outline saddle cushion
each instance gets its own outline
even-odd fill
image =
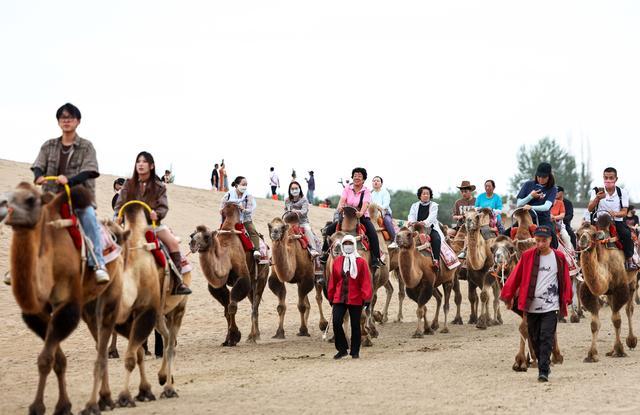
[[[153,230],[148,230],[145,234],[145,238],[147,242],[155,244],[156,248],[151,251],[155,259],[158,266],[162,268],[165,268],[167,264],[166,258],[160,246],[157,236]]]
[[[301,236],[298,240],[302,248],[306,250],[308,248],[309,244],[308,238],[307,238],[303,228],[297,225],[293,225],[295,226],[292,226],[292,232],[296,235]]]
[[[238,236],[240,237],[242,244],[246,252],[253,251],[254,247],[253,242],[252,242],[244,225],[244,224],[240,223],[236,223],[235,225],[235,229],[240,232],[241,232]]]
[[[83,244],[81,232],[78,225],[78,219],[76,215],[72,213],[69,204],[65,201],[61,206],[60,216],[64,219],[69,219],[72,221],[73,225],[67,228],[70,235],[77,250],[81,250]]]
[[[386,229],[386,225],[385,227],[384,221],[382,217],[378,217],[377,222],[378,225],[381,229],[381,231],[384,241],[390,241],[391,239],[390,233]]]

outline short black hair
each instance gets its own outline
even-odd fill
[[[367,172],[365,168],[359,167],[357,167],[353,169],[351,174],[351,178],[353,178],[356,173],[361,173],[363,176],[363,180],[366,180],[367,178]]]
[[[376,178],[380,179],[381,184],[385,183],[384,182],[382,178],[383,177],[378,176],[374,176],[372,180],[376,179]]]
[[[491,183],[494,189],[495,189],[496,186],[494,180],[490,179],[489,179],[485,181],[485,184],[489,182]]]
[[[563,186],[556,186],[557,188],[557,192],[564,192],[565,190]]]
[[[614,173],[617,178],[617,170],[613,167],[608,167],[604,169],[603,174],[606,173]]]
[[[243,179],[247,179],[243,176],[237,176],[233,181],[231,184],[232,187],[237,187]]]
[[[77,107],[70,103],[66,103],[63,105],[57,110],[56,115],[56,119],[59,121],[65,111],[74,118],[80,120],[81,118],[81,113],[79,109]]]
[[[123,186],[126,180],[123,178],[118,178],[114,181],[113,185],[114,191],[116,186],[117,185]]]
[[[274,167],[270,167],[270,171],[274,171]]]
[[[417,191],[417,196],[419,200],[424,189],[429,190],[430,198],[434,197],[433,196],[433,192],[432,189],[428,186],[421,186]]]

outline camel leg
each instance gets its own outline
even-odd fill
[[[514,371],[521,372],[526,372],[528,368],[528,360],[525,354],[525,341],[528,337],[528,333],[527,322],[526,318],[523,318],[518,328],[520,336],[519,343],[519,349],[517,354],[515,358],[515,362],[512,368]]]
[[[562,364],[564,360],[564,358],[560,350],[558,342],[557,331],[554,337],[554,341],[552,351],[552,357],[551,362],[554,364]]]
[[[397,271],[394,271],[398,280],[399,289],[398,290],[398,296],[399,306],[397,318],[396,322],[402,322],[403,318],[403,312],[402,314],[403,306],[403,302],[406,296],[406,293],[404,281],[402,279],[399,275]]]
[[[369,347],[373,346],[372,339],[371,341],[372,335],[369,329],[370,325],[369,324],[371,318],[370,309],[362,312],[360,318],[361,340],[361,347]]]
[[[468,319],[468,324],[478,324],[478,306],[479,300],[476,289],[476,285],[468,279],[468,298],[470,303],[470,307],[471,311],[469,321]]]
[[[489,305],[488,307],[489,299],[489,295],[487,287],[487,284],[483,284],[481,290],[480,296],[481,308],[480,314],[476,328],[483,330],[488,328],[489,322]]]
[[[158,375],[159,383],[165,386],[160,398],[175,398],[179,396],[175,390],[173,371],[173,367],[175,358],[175,349],[177,342],[177,337],[186,309],[186,298],[166,316],[169,337],[164,340],[163,367],[167,370],[164,372],[160,371]]]
[[[600,327],[599,311],[600,307],[599,298],[593,295],[589,290],[585,283],[581,285],[580,293],[581,299],[586,308],[591,313],[591,322],[590,326],[592,337],[591,345],[587,357],[583,360],[587,363],[593,363],[599,361],[597,349],[597,340]]]
[[[501,316],[500,305],[500,289],[499,284],[494,282],[492,285],[493,295],[493,304],[494,318],[491,323],[491,325],[502,325],[503,321]]]
[[[80,317],[80,305],[75,302],[69,302],[58,306],[53,312],[51,316],[45,314],[31,315],[23,314],[23,319],[29,328],[44,340],[44,346],[37,360],[39,374],[39,378],[35,400],[29,407],[29,414],[41,415],[45,413],[45,408],[43,400],[47,377],[53,368],[58,380],[59,395],[54,414],[71,414],[71,403],[67,394],[65,377],[66,373],[66,358],[58,345],[74,331],[78,324]]]
[[[250,343],[255,343],[260,340],[259,319],[259,308],[266,283],[266,279],[262,278],[258,278],[258,280],[254,283],[252,283],[252,288],[248,298],[252,301],[252,313],[251,311],[252,328],[250,333],[246,341]]]
[[[323,332],[325,331],[328,325],[328,321],[326,319],[324,315],[322,306],[323,300],[323,290],[321,285],[315,283],[315,289],[316,293],[315,297],[319,312],[320,317],[319,322],[319,329]]]
[[[436,333],[431,328],[428,321],[427,310],[428,312],[426,303],[424,306],[423,321],[423,326],[424,328],[423,333],[428,335],[432,335]]]
[[[223,286],[219,288],[215,288],[210,285],[207,285],[208,290],[211,295],[224,307],[224,316],[227,321],[227,325],[228,329],[226,338],[222,345],[223,346],[229,346],[229,329],[231,322],[229,312],[230,293],[227,287]]]
[[[314,288],[314,283],[312,279],[302,279],[298,285],[298,308],[300,315],[301,321],[299,331],[296,336],[310,337],[307,323],[310,310],[310,303],[308,299],[308,293]]]
[[[366,321],[368,332],[371,338],[376,338],[380,335],[375,325],[376,317],[375,310],[375,306],[378,297],[375,290],[369,308],[362,314],[366,313],[367,317]],[[379,318],[382,316],[380,312],[378,312]],[[376,288],[376,290],[380,287]]]
[[[627,346],[631,349],[635,349],[637,345],[638,340],[633,331],[633,321],[632,319],[634,311],[634,303],[633,296],[630,296],[630,298],[626,305],[625,309],[628,321],[628,335],[626,341]],[[637,290],[634,286],[634,290],[637,296]]]
[[[111,359],[119,358],[119,354],[117,348],[117,333],[113,332],[111,343],[108,349],[108,357]]]
[[[443,285],[444,295],[444,303],[443,307],[444,321],[444,328],[439,332],[444,333],[449,333],[448,322],[448,315],[450,303],[450,299],[451,293],[453,286],[453,282],[448,282]]]
[[[425,329],[426,325],[427,326],[424,320],[424,317],[426,314],[425,306],[423,305],[418,304],[416,311],[417,321],[417,327],[412,337],[415,338],[423,338]]]
[[[140,377],[139,392],[135,399],[140,402],[152,401],[157,400],[151,391],[151,386],[148,380],[146,373],[146,368],[144,362],[144,350],[141,343],[137,350],[136,354]]]
[[[278,328],[275,335],[271,338],[278,339],[284,339],[285,335],[283,326],[286,309],[286,286],[272,273],[269,277],[268,281],[269,289],[276,295],[278,299],[278,303],[277,310],[279,321]]]
[[[143,355],[141,345],[148,337],[152,331],[156,323],[157,311],[150,307],[138,312],[134,312],[132,321],[123,329],[129,333],[129,341],[124,360],[125,370],[125,379],[124,386],[118,397],[118,406],[123,407],[135,407],[135,403],[129,390],[131,375],[136,366],[138,358],[138,351]],[[143,377],[144,369],[141,369],[140,374],[141,378],[140,389],[140,397],[144,398],[143,389],[145,386],[148,388],[147,392],[151,397],[150,386],[147,380]],[[146,381],[146,385],[142,383]]]
[[[609,352],[605,355],[612,357],[626,357],[627,355],[624,351],[624,347],[621,340],[621,315],[620,311],[623,306],[628,303],[631,298],[629,288],[626,284],[614,288],[612,294],[607,296],[612,313],[612,321],[615,333],[615,339],[612,351]]]
[[[457,274],[454,281],[453,289],[454,293],[454,301],[456,305],[456,315],[451,324],[458,325],[463,325],[463,321],[461,315],[461,310],[462,296],[460,287],[460,283]]]
[[[380,322],[381,323],[383,324],[388,322],[388,311],[391,300],[393,295],[394,289],[392,284],[391,281],[387,281],[384,286],[386,293],[386,298],[385,303],[382,314],[382,318]]]
[[[251,290],[251,281],[249,275],[243,277],[239,277],[230,292],[230,297],[228,309],[229,318],[228,339],[226,346],[232,347],[237,345],[241,339],[241,333],[236,322],[236,316],[239,302],[246,298]]]
[[[439,326],[439,316],[442,303],[443,296],[439,289],[440,288],[435,288],[433,292],[433,295],[436,300],[436,310],[434,315],[434,319],[432,321],[431,326],[430,326],[433,331],[438,330]]]

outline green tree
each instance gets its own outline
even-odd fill
[[[521,186],[524,182],[533,178],[538,164],[542,162],[549,162],[552,166],[556,184],[564,187],[566,196],[571,199],[575,199],[579,192],[578,185],[579,179],[576,167],[575,157],[559,145],[556,140],[546,136],[531,147],[521,146],[517,154],[518,173],[510,179],[511,190],[517,194]]]
[[[411,205],[417,200],[415,193],[407,190],[399,190],[390,192],[391,200],[390,206],[393,213],[394,218],[407,221],[406,220],[408,216]]]

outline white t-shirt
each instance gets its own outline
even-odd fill
[[[270,186],[278,186],[280,185],[278,176],[275,172],[275,171],[271,173],[270,180]]]
[[[555,253],[553,251],[546,255],[541,255],[540,258],[539,268],[534,297],[528,308],[528,313],[544,313],[559,310],[559,302],[558,271]]]
[[[616,189],[613,193],[611,196],[605,189],[605,198],[599,201],[598,205],[596,208],[596,212],[603,211],[621,212],[620,203],[620,198]],[[622,208],[628,208],[629,204],[629,195],[626,190],[621,188],[622,204]],[[595,190],[590,190],[590,200],[594,200],[596,196]],[[622,221],[625,219],[620,217],[616,217],[614,221]]]

